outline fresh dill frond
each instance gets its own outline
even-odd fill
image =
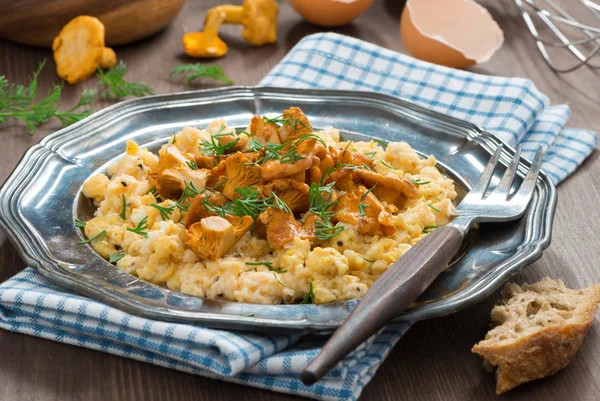
[[[281,210],[288,214],[291,214],[292,212],[285,202],[283,202],[273,191],[272,196],[275,202],[275,206]]]
[[[436,225],[431,225],[429,226],[425,226],[422,231],[424,233],[429,233],[433,231],[435,229],[439,227]]]
[[[370,263],[374,263],[375,261],[376,260],[369,259],[365,257],[362,257],[364,260]]]
[[[372,139],[372,141],[373,141],[380,145],[385,149],[388,145],[389,143],[383,140],[379,139]]]
[[[291,288],[287,285],[286,285],[282,282],[280,280],[277,276],[275,272],[273,272],[273,275],[275,279],[278,283],[284,287],[289,288]]]
[[[383,160],[380,160],[381,163],[385,166],[391,169],[393,169],[395,168],[388,163]]]
[[[314,304],[315,302],[315,296],[313,290],[313,283],[309,281],[308,283],[309,285],[309,291],[303,299],[301,303],[302,304],[307,304],[311,303]]]
[[[364,152],[363,155],[367,156],[370,160],[374,160],[374,158],[377,152],[376,151],[372,151],[370,152]]]
[[[98,242],[104,240],[107,234],[106,230],[102,230],[99,234],[86,240],[79,241],[79,244],[86,244],[94,242]]]
[[[199,194],[203,193],[205,190],[200,191],[194,186],[193,182],[185,182],[185,186],[181,196],[179,200],[177,201],[175,206],[181,210],[187,212],[190,203],[189,198],[192,198]]]
[[[215,190],[222,186],[228,181],[228,177],[224,177],[226,178],[222,181],[221,181],[213,186],[206,186],[207,189],[211,190]]]
[[[146,216],[141,220],[135,228],[127,228],[127,231],[133,232],[138,234],[142,236],[147,239],[148,237],[148,230],[147,221],[148,217]]]
[[[372,192],[377,186],[377,184],[374,184],[373,186],[361,195],[360,200],[362,201],[367,197],[369,193],[373,193]]]
[[[170,219],[172,213],[174,212],[175,206],[165,207],[166,206],[161,206],[157,204],[153,203],[152,202],[150,206],[155,208],[159,210],[160,214],[162,220],[165,221]]]
[[[369,205],[365,203],[361,203],[357,206],[359,206],[359,214],[361,217],[366,215],[366,213],[364,209],[369,206]]]
[[[207,155],[216,155],[219,162],[220,162],[220,156],[224,155],[239,142],[240,138],[239,137],[232,141],[225,144],[221,144],[219,138],[226,136],[233,135],[228,133],[222,134],[225,128],[223,124],[217,134],[211,135],[210,141],[204,141],[199,144],[199,151]]]
[[[440,209],[437,208],[431,204],[425,201],[423,201],[425,204],[433,210],[437,212],[440,212]]]
[[[233,81],[225,75],[223,67],[216,65],[210,65],[199,63],[193,64],[182,64],[172,69],[169,74],[171,76],[180,74],[184,76],[187,85],[191,85],[193,81],[201,77],[210,78],[229,84],[233,84]]]
[[[127,209],[126,199],[124,194],[122,194],[122,209],[121,211],[120,216],[124,221],[126,218],[126,207]]]
[[[264,261],[260,261],[258,262],[245,262],[246,265],[253,266],[264,266],[268,268],[271,271],[282,274],[288,272],[288,270],[275,269],[272,262]]]
[[[109,263],[113,264],[122,259],[125,255],[124,251],[121,251],[117,253],[112,255],[109,255]]]
[[[75,219],[75,226],[79,228],[85,228],[86,224],[86,223],[78,219]]]
[[[315,229],[316,237],[320,240],[325,241],[333,238],[339,234],[344,231],[344,226],[333,226],[330,221],[325,222],[318,220],[315,225]]]
[[[414,184],[418,186],[428,184],[432,182],[430,181],[422,181],[419,179],[415,179],[409,178],[409,182],[410,181]]]
[[[198,170],[199,168],[199,167],[196,161],[187,161],[186,163],[189,168],[193,170]]]
[[[97,70],[96,75],[100,81],[99,85],[102,89],[102,98],[107,99],[118,99],[129,96],[142,97],[154,94],[154,90],[145,84],[140,82],[130,82],[125,80],[124,77],[126,70],[126,65],[121,61],[119,64],[107,70],[99,69]]]
[[[91,109],[80,110],[82,107],[90,105],[97,93],[93,90],[88,90],[83,92],[79,101],[74,107],[66,111],[58,111],[58,105],[64,84],[54,85],[47,96],[38,103],[34,103],[37,93],[39,76],[46,63],[46,59],[39,64],[38,68],[29,79],[29,84],[27,87],[18,84],[10,83],[4,75],[0,76],[0,125],[10,118],[15,119],[23,122],[27,130],[33,135],[37,127],[45,123],[52,118],[58,118],[64,126],[74,123],[90,115],[92,111]]]

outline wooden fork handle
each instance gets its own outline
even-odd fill
[[[341,326],[334,333],[319,353],[305,368],[301,374],[302,382],[308,385],[317,381],[354,349],[397,316],[416,300],[441,272],[461,246],[463,236],[460,230],[452,226],[444,226],[435,230],[416,244],[386,270],[374,284]]]

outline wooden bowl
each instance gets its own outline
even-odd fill
[[[50,48],[54,37],[58,34],[62,27],[73,18],[80,15],[88,15],[96,17],[105,25],[106,37],[106,46],[112,46],[126,44],[145,38],[161,30],[173,21],[187,0],[33,0],[0,0],[0,37],[23,44]]]

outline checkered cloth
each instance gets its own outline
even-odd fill
[[[356,400],[392,348],[411,325],[407,324],[391,325],[358,348],[316,385],[307,387],[300,382],[298,373],[316,354],[325,340],[315,336],[283,335],[271,336],[213,330],[195,326],[154,321],[133,316],[108,306],[72,293],[49,282],[32,269],[27,269],[0,286],[0,328],[103,351],[192,373],[271,390],[328,400]],[[498,135],[511,144],[523,143],[526,156],[531,157],[539,143],[545,147],[544,169],[558,182],[574,171],[595,146],[596,138],[594,132],[563,128],[569,116],[568,106],[548,106],[548,100],[529,80],[481,76],[427,64],[355,39],[329,33],[313,35],[303,39],[263,81],[262,85],[372,90],[392,94],[454,116],[468,120]]]

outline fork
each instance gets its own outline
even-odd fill
[[[476,222],[504,222],[518,219],[524,214],[533,195],[540,169],[543,149],[539,148],[527,173],[519,188],[511,192],[515,175],[519,165],[521,145],[516,151],[498,185],[488,195],[491,179],[496,168],[503,149],[501,144],[484,169],[477,182],[456,209],[456,217],[447,225],[436,229],[412,247],[379,277],[346,320],[333,334],[316,357],[309,363],[301,373],[301,380],[308,385],[315,383],[349,353],[397,316],[416,300],[444,269],[453,256],[459,249],[466,234]]]

